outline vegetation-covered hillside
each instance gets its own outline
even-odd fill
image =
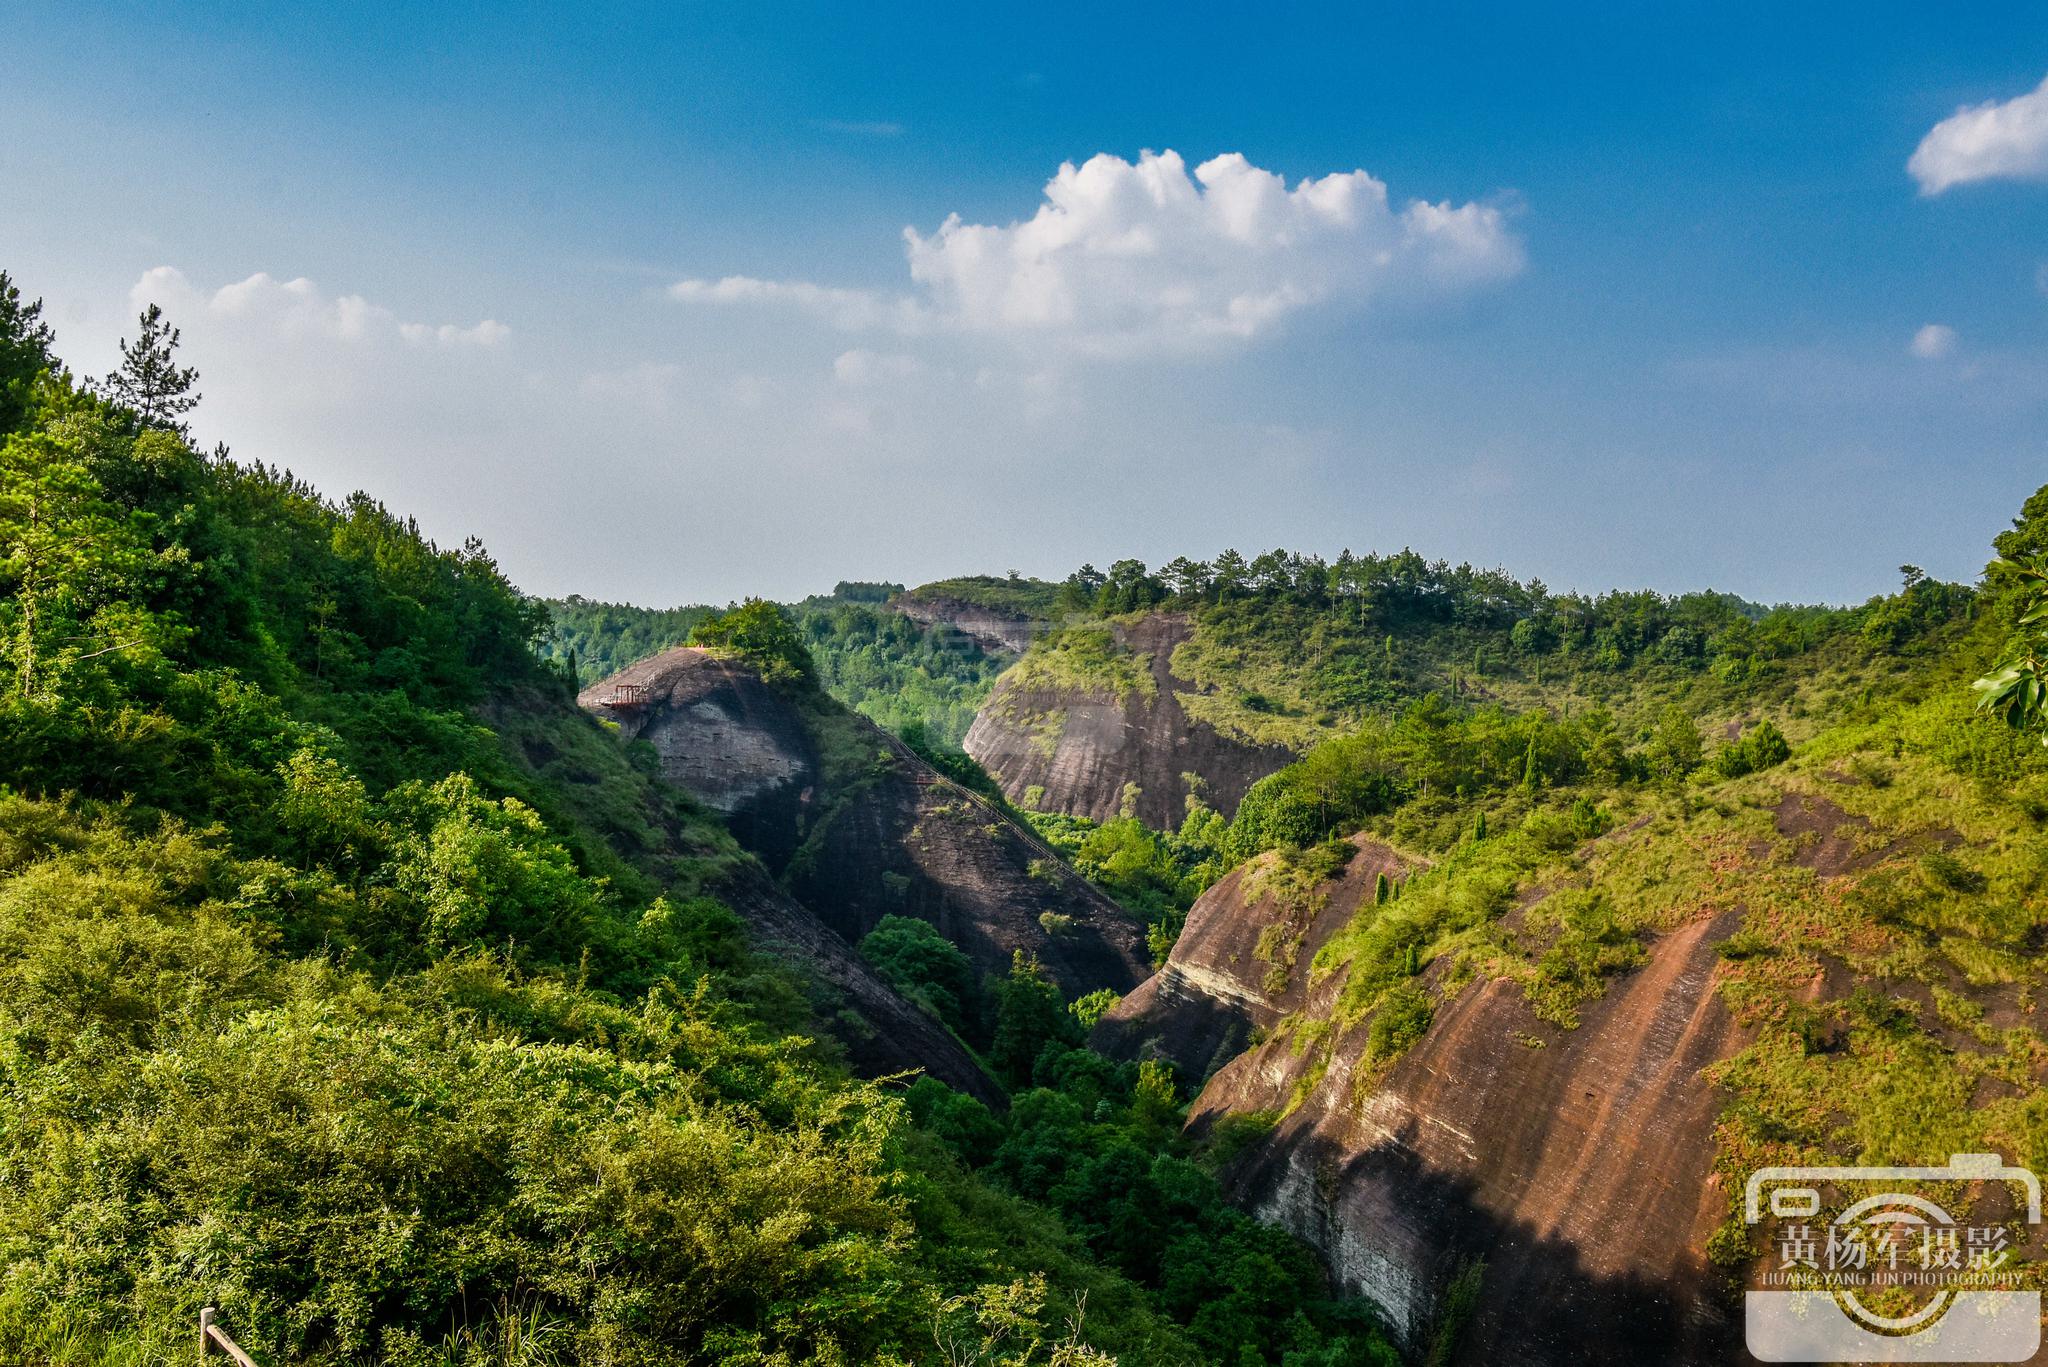
[[[1357,1268],[1388,1248],[1410,1258],[1423,1283],[1353,1281],[1440,1350],[1451,1326],[1429,1320],[1439,1290],[1475,1322],[1456,1360],[1578,1361],[1619,1351],[1641,1360],[1726,1361],[1702,1325],[1740,1323],[1723,1279],[1780,1264],[1740,1219],[1737,1198],[1748,1175],[1766,1165],[1927,1164],[1957,1152],[1997,1152],[2026,1167],[2048,1162],[2048,1054],[2037,1021],[2048,920],[2048,750],[2042,743],[2048,488],[2030,498],[1969,606],[1902,640],[1839,627],[1812,650],[1783,660],[1770,689],[1741,696],[1746,722],[1705,737],[1682,707],[1667,705],[1646,741],[1599,721],[1430,703],[1318,748],[1244,805],[1230,835],[1272,847],[1203,907],[1201,955],[1184,961],[1176,990],[1113,1022],[1126,1042],[1203,1023],[1202,993],[1231,1008],[1253,993],[1294,1002],[1204,1089],[1199,1112],[1249,1145],[1234,1189],[1269,1210],[1288,1189],[1282,1222],[1348,1249]],[[1623,1247],[1688,1270],[1659,1294],[1704,1308],[1680,1323],[1630,1313],[1629,1288],[1557,1271],[1600,1261],[1600,1210],[1629,1211]],[[1375,1162],[1359,1114],[1418,1136],[1397,1163]],[[1564,1292],[1587,1298],[1574,1320],[1529,1308]],[[1361,846],[1398,874],[1345,880]],[[1894,598],[1842,616],[1855,628],[1900,609]],[[1307,1194],[1286,1184],[1304,1168],[1317,1175]],[[1463,1266],[1455,1288],[1425,1280]]]
[[[1085,565],[1061,585],[1065,630],[1040,646],[1050,668],[1115,682],[1132,672],[1106,651],[1092,619],[1173,609],[1192,613],[1196,632],[1174,655],[1174,672],[1196,685],[1184,702],[1192,715],[1249,740],[1287,745],[1298,752],[1432,692],[1524,707],[1576,697],[1613,706],[1650,688],[1697,711],[1781,695],[1795,661],[1837,637],[1853,636],[1878,653],[1909,653],[1931,628],[1968,609],[1970,590],[1934,581],[1906,565],[1904,592],[1849,610],[1785,606],[1767,609],[1719,592],[1560,594],[1501,572],[1427,561],[1415,552],[1323,558],[1275,550],[1248,561],[1228,550],[1211,563],[1177,559],[1154,574],[1138,561],[1119,561],[1106,576]]]
[[[966,580],[973,604],[1069,618],[1018,667],[1048,679],[1152,679],[1117,656],[1103,619],[1172,608],[1194,619],[1175,661],[1205,719],[1301,753],[1225,816],[1196,800],[1178,830],[1030,814],[1040,834],[1147,922],[1160,960],[1196,894],[1245,861],[1269,904],[1310,910],[1360,830],[1401,851],[1408,868],[1310,952],[1279,929],[1254,937],[1261,975],[1307,975],[1333,991],[1260,1041],[1304,1070],[1273,1109],[1220,1123],[1199,1145],[1180,1132],[1190,1077],[1084,1047],[1108,995],[1068,1002],[1030,957],[986,976],[931,921],[888,915],[857,947],[873,970],[988,1065],[1010,1103],[994,1109],[929,1079],[857,1080],[830,1039],[838,1007],[799,964],[763,954],[738,906],[768,877],[712,814],[660,782],[649,756],[573,706],[575,683],[686,637],[749,656],[779,686],[828,689],[1000,803],[955,742],[999,665],[960,635],[884,608],[896,585],[844,585],[828,600],[665,613],[524,599],[476,544],[448,551],[364,495],[333,503],[284,471],[193,451],[180,424],[197,396],[168,323],[151,311],[117,374],[90,385],[65,372],[38,308],[0,277],[0,1357],[30,1363],[156,1363],[184,1357],[208,1301],[265,1363],[1364,1363],[1396,1360],[1370,1309],[1334,1295],[1310,1245],[1231,1207],[1213,1173],[1314,1092],[1340,1038],[1364,1040],[1362,1086],[1385,1074],[1472,982],[1510,981],[1545,1027],[1566,1031],[1670,929],[1746,880],[1716,982],[1751,1040],[1715,1067],[1724,1180],[1752,1162],[1998,1147],[2046,1163],[2036,1030],[2048,808],[2038,556],[2048,549],[2048,489],[2030,501],[1979,589],[1925,580],[1854,609],[1759,609],[1718,595],[1577,597],[1411,556],[1114,566],[1060,586]],[[1727,1230],[1712,1250],[1729,1267],[1750,1252]]]
[[[193,452],[178,425],[196,395],[169,328],[153,310],[121,373],[88,387],[63,370],[37,307],[0,282],[0,1297],[0,1358],[22,1362],[143,1364],[185,1359],[204,1303],[265,1363],[1053,1362],[1373,1361],[1379,1339],[1360,1311],[1329,1302],[1305,1248],[1231,1210],[1178,1144],[1170,1081],[1075,1049],[1076,1021],[1025,962],[997,992],[995,1046],[1018,1093],[1004,1115],[925,1080],[909,1090],[853,1080],[823,1038],[801,966],[763,960],[722,891],[759,873],[716,822],[649,777],[632,752],[571,704],[572,679],[535,650],[550,624],[474,544],[446,551],[367,497],[331,503],[284,471]],[[901,954],[888,962],[909,987],[924,981]]]
[[[1227,821],[1192,787],[1178,830],[1149,831],[1125,819],[1114,833],[1073,816],[1031,816],[1110,891],[1155,920],[1155,952],[1164,955],[1182,910],[1225,870],[1267,848],[1308,845],[1398,807],[1415,816],[1463,808],[1466,800],[1527,786],[1660,784],[1709,762],[1738,769],[1790,733],[1801,736],[1945,649],[1977,600],[1971,588],[1933,581],[1907,565],[1903,590],[1852,609],[1759,607],[1720,593],[1559,595],[1500,573],[1428,562],[1412,552],[1322,559],[1275,550],[1248,562],[1228,551],[1211,564],[1179,559],[1154,574],[1138,561],[1119,561],[1106,576],[1085,565],[1060,586],[1061,620],[1004,675],[993,705],[1002,714],[1023,696],[1053,710],[1017,724],[1055,729],[1033,743],[1056,741],[1061,697],[1120,699],[1125,708],[1147,709],[1159,670],[1122,644],[1149,613],[1185,613],[1190,625],[1170,661],[1178,705],[1190,720],[1249,743],[1281,746],[1303,758],[1252,787]],[[1735,749],[1718,742],[1766,714],[1779,719]],[[1118,849],[1115,866],[1082,853],[1088,841]],[[1124,786],[1136,775],[1101,773],[1096,780]]]

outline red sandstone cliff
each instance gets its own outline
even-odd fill
[[[1160,613],[1112,628],[1118,646],[1147,663],[1153,685],[1149,693],[1117,694],[1103,689],[1022,684],[1009,675],[999,681],[965,738],[965,750],[996,778],[1012,801],[1021,803],[1037,788],[1037,809],[1105,821],[1122,814],[1127,784],[1138,786],[1134,815],[1156,829],[1178,828],[1186,813],[1187,773],[1199,776],[1207,803],[1230,816],[1252,784],[1296,758],[1285,748],[1251,745],[1224,735],[1188,715],[1177,696],[1193,686],[1171,672],[1172,653],[1193,629],[1185,614]]]

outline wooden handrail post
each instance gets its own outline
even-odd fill
[[[202,1362],[215,1353],[222,1354],[239,1367],[257,1367],[252,1359],[226,1332],[220,1325],[218,1308],[210,1304],[201,1309],[200,1321]]]

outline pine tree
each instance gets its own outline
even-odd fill
[[[132,342],[122,342],[122,367],[106,376],[99,388],[103,396],[133,411],[144,426],[175,432],[181,437],[189,437],[189,429],[182,417],[200,403],[201,395],[192,389],[197,379],[196,368],[177,366],[174,355],[182,337],[178,329],[169,325],[158,305],[152,303],[139,315],[140,335]]]
[[[42,300],[24,303],[17,287],[7,273],[0,270],[0,434],[21,428],[28,411],[30,387],[41,371],[62,369],[51,353],[55,338],[49,326],[41,320]]]
[[[1014,950],[1011,973],[1000,989],[995,1030],[989,1056],[999,1075],[1014,1086],[1028,1085],[1034,1061],[1047,1043],[1077,1035],[1075,1021],[1062,1002],[1059,991],[1035,957]]]

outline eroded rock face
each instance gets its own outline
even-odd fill
[[[1427,1344],[1445,1286],[1466,1262],[1484,1260],[1484,1296],[1459,1341],[1458,1361],[1473,1363],[1703,1363],[1728,1361],[1735,1342],[1727,1309],[1714,1293],[1702,1249],[1723,1202],[1713,1182],[1715,1098],[1700,1072],[1742,1043],[1715,989],[1716,946],[1740,921],[1729,912],[1701,918],[1651,943],[1647,965],[1620,979],[1566,1032],[1535,1019],[1516,984],[1501,980],[1475,984],[1441,1006],[1431,1030],[1380,1079],[1361,1078],[1365,1027],[1334,1040],[1320,1078],[1318,1050],[1297,1051],[1285,1034],[1235,1058],[1208,1083],[1191,1112],[1191,1126],[1206,1126],[1225,1113],[1282,1109],[1300,1089],[1308,1098],[1227,1175],[1234,1193],[1253,1213],[1292,1229],[1323,1251],[1340,1286],[1371,1299],[1412,1348]],[[1335,984],[1318,984],[1317,997],[1334,998]]]
[[[813,1004],[844,1050],[849,1065],[864,1077],[887,1077],[917,1069],[994,1107],[1008,1104],[1001,1088],[951,1033],[880,978],[847,942],[756,870],[754,877],[743,874],[720,892],[748,924],[756,949],[801,965],[812,980]]]
[[[692,647],[679,647],[650,657],[582,691],[578,704],[617,723],[625,739],[649,741],[659,754],[664,778],[725,815],[737,838],[776,869],[793,854],[802,814],[816,787],[817,763],[811,740],[796,709],[749,670]]]
[[[1182,1078],[1197,1084],[1244,1050],[1254,1032],[1266,1030],[1308,1003],[1309,968],[1317,951],[1373,897],[1381,875],[1398,881],[1411,871],[1411,862],[1368,835],[1350,837],[1353,854],[1339,878],[1310,887],[1295,887],[1281,856],[1270,852],[1230,872],[1195,902],[1167,964],[1102,1019],[1089,1043],[1116,1058],[1163,1057],[1174,1063]]]
[[[1229,817],[1252,784],[1296,758],[1286,748],[1248,745],[1188,716],[1176,695],[1193,686],[1171,673],[1171,656],[1193,629],[1186,615],[1161,613],[1113,629],[1119,643],[1134,655],[1148,657],[1154,686],[1151,695],[1122,696],[1069,688],[1018,687],[1010,679],[999,680],[965,739],[965,750],[995,776],[1013,803],[1035,796],[1038,809],[1104,821],[1122,815],[1128,783],[1139,789],[1133,813],[1155,829],[1177,828],[1186,814],[1187,774],[1200,776],[1204,800]]]
[[[791,892],[849,940],[857,941],[887,914],[911,915],[931,922],[985,973],[1006,974],[1015,950],[1035,956],[1070,997],[1104,987],[1127,993],[1151,972],[1141,930],[1131,916],[1086,882],[1051,850],[991,805],[933,772],[907,750],[898,749],[894,763],[858,799],[822,816],[786,876]]]
[[[742,666],[684,646],[641,662],[583,692],[583,705],[618,722],[624,735],[653,744],[665,778],[726,814],[735,835],[824,927],[853,945],[887,914],[912,915],[932,922],[986,973],[1007,973],[1014,950],[1035,955],[1069,996],[1105,987],[1126,993],[1150,972],[1140,928],[1129,915],[1083,880],[1051,850],[993,806],[938,774],[893,737],[821,696],[811,702],[824,720],[847,731],[871,761],[836,780],[821,765],[811,719],[799,705]]]
[[[991,608],[948,596],[912,590],[890,599],[889,607],[927,626],[947,625],[969,637],[986,653],[1014,655],[1022,654],[1044,629],[1044,623],[1020,614],[1006,614]]]

